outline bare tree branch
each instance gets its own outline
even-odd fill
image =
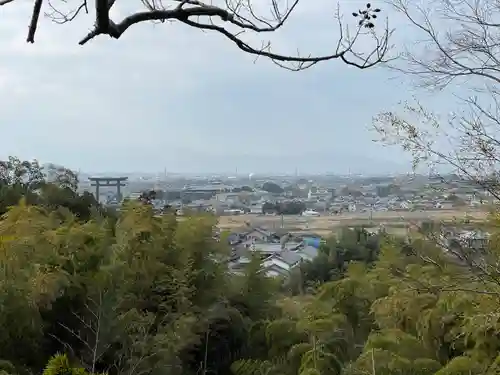
[[[406,50],[402,57],[406,64],[395,66],[399,71],[415,76],[423,87],[441,89],[458,80],[462,83],[472,80],[477,84],[477,79],[481,79],[483,84],[491,83],[496,84],[500,83],[500,56],[499,31],[500,23],[496,22],[500,15],[500,4],[494,0],[436,0],[429,2],[402,0],[391,0],[394,8],[406,18],[420,36],[418,41],[413,41],[412,46]]]
[[[337,14],[340,36],[335,49],[329,53],[316,56],[287,55],[271,51],[271,42],[264,42],[258,46],[254,46],[240,38],[246,33],[266,34],[274,32],[282,28],[296,9],[300,0],[293,0],[283,8],[277,0],[270,0],[270,17],[260,16],[250,0],[222,0],[220,6],[198,0],[140,0],[146,10],[131,14],[118,22],[111,19],[110,12],[117,0],[94,0],[95,22],[91,31],[79,41],[81,46],[100,35],[107,35],[114,39],[119,39],[131,26],[145,22],[156,22],[177,21],[194,28],[218,33],[234,43],[240,50],[253,55],[269,58],[278,65],[291,70],[302,70],[324,61],[339,59],[351,66],[364,69],[389,60],[387,55],[390,48],[389,39],[392,33],[386,20],[379,33],[376,25],[379,9],[375,9],[368,3],[366,9],[355,14],[360,17],[354,33],[350,33],[348,27],[344,25],[338,10]],[[54,0],[47,0],[51,11],[46,14],[57,23],[65,23],[73,20],[82,13],[88,13],[88,0],[81,0],[80,4],[70,11],[62,11],[54,4]],[[36,0],[27,40],[33,44],[37,24],[43,0]],[[354,48],[364,38],[372,39],[372,47],[367,51],[359,51]],[[15,1],[13,0],[0,0],[0,6]],[[57,0],[65,4],[66,0]]]
[[[27,42],[32,43],[34,43],[34,39],[38,23],[39,16],[41,11],[42,5],[43,0],[35,0],[33,11],[28,33]]]
[[[433,165],[446,164],[455,173],[468,180],[475,182],[493,197],[500,201],[500,118],[499,95],[500,73],[500,24],[496,21],[500,15],[500,4],[495,0],[434,0],[429,4],[422,1],[391,0],[396,10],[406,18],[416,31],[417,42],[413,41],[400,60],[393,68],[415,79],[418,86],[430,89],[459,88],[462,94],[468,88],[473,95],[461,99],[462,105],[459,110],[442,117],[423,108],[420,103],[405,106],[404,114],[384,113],[375,118],[375,127],[386,143],[397,143],[413,155],[415,164],[426,162]]]
[[[97,364],[102,357],[109,349],[115,337],[113,335],[113,325],[117,316],[114,308],[110,302],[113,297],[110,291],[106,290],[100,290],[97,295],[97,300],[88,297],[89,303],[85,303],[83,314],[79,314],[72,312],[73,316],[78,320],[79,324],[78,328],[73,329],[60,322],[58,324],[83,345],[83,350],[79,353],[75,353],[74,348],[54,336],[66,349],[71,349],[71,352],[78,355],[79,359],[91,374],[95,374]]]
[[[397,145],[412,155],[414,167],[424,164],[432,168],[443,165],[456,176],[461,187],[467,182],[481,198],[481,202],[494,211],[500,202],[500,35],[500,23],[496,22],[500,16],[500,3],[496,0],[434,0],[428,3],[418,0],[414,3],[407,0],[391,0],[396,10],[404,16],[415,30],[418,41],[414,41],[394,68],[416,80],[417,85],[427,89],[440,90],[446,88],[450,91],[456,90],[460,92],[460,104],[457,110],[447,114],[437,114],[427,109],[417,100],[412,104],[405,104],[403,110],[398,113],[389,111],[379,114],[374,120],[374,127],[385,145]],[[434,244],[448,256],[467,268],[470,281],[485,286],[477,292],[496,295],[500,282],[500,264],[495,238],[486,248],[476,249],[457,243],[455,248],[445,243],[443,232],[426,234],[426,240]],[[462,290],[467,281],[451,285],[449,289],[456,291]],[[434,259],[420,256],[421,260],[436,267]],[[494,219],[489,225],[497,225]],[[447,185],[445,189],[451,189],[452,185]]]
[[[472,181],[493,197],[500,201],[500,176],[498,170],[500,158],[500,143],[496,137],[498,129],[493,128],[495,124],[499,125],[493,114],[478,103],[477,98],[470,98],[466,100],[469,109],[460,113],[451,113],[447,118],[443,118],[426,109],[418,102],[412,105],[405,104],[403,113],[385,112],[378,115],[374,120],[374,128],[381,137],[380,141],[386,144],[401,146],[403,150],[412,153],[414,168],[422,164],[426,164],[431,167],[438,165],[444,165],[451,168],[451,172],[467,180]],[[486,122],[486,117],[491,119]]]

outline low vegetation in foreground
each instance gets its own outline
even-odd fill
[[[499,300],[500,287],[498,230],[500,218],[492,215],[490,222],[493,232],[488,250],[480,255],[464,252],[462,261],[447,255],[430,240],[419,239],[403,242],[385,235],[373,238],[361,230],[346,231],[342,237],[329,239],[314,262],[304,264],[286,281],[267,278],[261,273],[258,258],[251,261],[243,275],[231,275],[223,261],[229,252],[225,243],[214,238],[215,218],[210,216],[191,216],[180,222],[172,215],[154,217],[150,205],[130,201],[118,216],[81,204],[77,194],[70,194],[71,187],[40,181],[36,192],[13,174],[9,180],[3,175],[0,196],[7,197],[30,194],[8,209],[0,222],[0,325],[0,366],[3,374],[24,375],[41,373],[48,375],[106,373],[112,375],[170,374],[295,375],[365,375],[492,375],[500,373]]]

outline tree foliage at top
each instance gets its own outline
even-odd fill
[[[0,215],[6,212],[8,207],[16,205],[22,197],[30,204],[36,204],[52,209],[60,209],[65,208],[84,221],[90,219],[93,211],[99,209],[98,204],[93,195],[86,192],[82,194],[77,194],[78,179],[77,175],[69,169],[49,165],[44,168],[36,161],[24,161],[11,156],[8,160],[0,161]]]

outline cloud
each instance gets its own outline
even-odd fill
[[[234,170],[235,164],[247,165],[254,173],[269,167],[289,169],[300,160],[302,170],[324,170],[367,169],[365,163],[373,163],[373,169],[386,170],[388,159],[401,157],[372,143],[372,135],[368,131],[372,116],[403,98],[408,90],[402,83],[389,83],[387,73],[380,70],[361,72],[334,61],[300,73],[285,72],[267,60],[246,55],[220,35],[190,28],[180,23],[142,24],[131,27],[119,41],[103,36],[96,38],[83,47],[77,44],[93,24],[92,15],[85,15],[68,24],[57,25],[44,18],[39,27],[34,45],[24,43],[32,5],[28,1],[0,7],[0,106],[0,133],[8,135],[8,141],[2,148],[0,156],[38,157],[44,162],[52,162],[86,170],[161,170],[165,167],[174,171]],[[338,31],[333,14],[335,6],[325,0],[314,1],[314,5],[304,0],[286,28],[277,34],[247,36],[257,43],[263,38],[273,38],[273,47],[282,52],[329,53],[335,48]],[[119,19],[131,10],[121,6],[113,16]],[[343,0],[341,8],[350,13],[352,5]]]

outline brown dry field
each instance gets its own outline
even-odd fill
[[[374,212],[370,220],[370,213],[348,213],[340,215],[331,216],[305,217],[296,215],[283,217],[283,228],[291,232],[312,232],[322,235],[327,235],[345,226],[370,225],[384,225],[389,231],[398,232],[404,232],[407,227],[425,220],[451,222],[455,220],[460,221],[467,217],[471,222],[483,220],[487,217],[487,212],[479,211],[435,210],[431,211],[416,211],[412,212],[400,211]],[[252,226],[259,226],[269,229],[277,229],[282,227],[282,220],[280,216],[263,216],[247,214],[246,215],[228,216],[220,216],[218,227],[223,230],[236,230],[245,227],[247,222]]]

